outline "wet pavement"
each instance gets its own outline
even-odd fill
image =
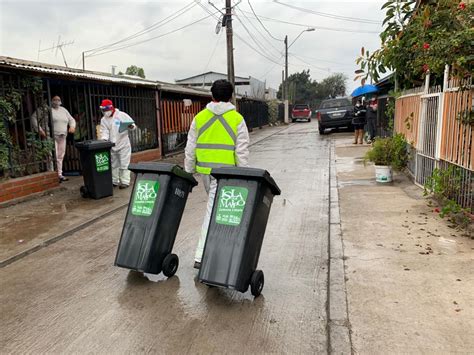
[[[353,352],[370,354],[387,353],[403,354],[410,353],[451,354],[471,353],[474,348],[474,302],[472,296],[474,282],[473,271],[474,241],[464,231],[450,228],[450,223],[440,218],[434,206],[429,206],[421,188],[417,187],[403,174],[395,174],[394,184],[376,184],[374,167],[361,165],[362,158],[367,150],[367,146],[351,146],[352,137],[348,134],[338,136],[336,144],[337,166],[342,231],[343,235],[347,295]]]
[[[100,200],[84,199],[79,195],[79,189],[83,184],[83,178],[79,176],[70,177],[68,182],[61,184],[59,188],[55,189],[44,195],[28,199],[24,202],[11,205],[5,208],[0,208],[0,267],[29,253],[33,250],[37,250],[52,241],[69,235],[69,231],[81,228],[86,223],[90,223],[104,215],[121,208],[125,208],[128,204],[131,189],[122,190],[114,188],[114,195]],[[281,131],[282,126],[274,126],[259,130],[254,130],[250,135],[252,145],[277,132]],[[174,164],[182,164],[183,154],[175,154],[162,160]]]
[[[258,266],[265,272],[265,286],[261,296],[255,299],[250,294],[204,286],[196,281],[197,272],[193,267],[193,257],[203,216],[206,199],[202,184],[190,194],[173,251],[180,256],[180,266],[175,276],[169,279],[160,276],[153,282],[138,274],[112,266],[125,214],[124,208],[115,212],[70,236],[0,269],[0,348],[3,352],[26,353],[119,353],[142,352],[181,353],[319,353],[327,352],[327,291],[329,164],[331,138],[317,134],[317,123],[299,123],[284,129],[272,130],[272,136],[251,147],[251,166],[268,169],[282,190],[282,195],[274,199]],[[87,207],[72,204],[63,208],[94,214],[95,201],[82,201]]]

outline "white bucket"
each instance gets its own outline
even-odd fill
[[[375,168],[376,174],[376,181],[382,183],[386,183],[391,182],[393,181],[392,176],[392,168],[389,166],[377,166],[376,164]]]

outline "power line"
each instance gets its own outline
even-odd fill
[[[209,59],[203,71],[204,73],[208,69],[209,65],[211,62],[213,58],[217,48],[221,38],[220,32],[217,37],[217,40],[214,47],[212,51]]]
[[[304,55],[298,54],[298,56],[304,58],[312,60],[319,62],[324,62],[341,66],[348,67],[353,67],[350,65],[333,61],[320,59],[318,58],[309,57]],[[290,53],[290,55],[294,55],[294,53]]]
[[[269,36],[275,40],[282,42],[285,40],[281,39],[280,39],[273,36],[271,32],[270,32],[259,18],[255,12],[251,3],[250,0],[248,0],[248,3],[250,7],[253,14],[263,28],[269,35]]]
[[[317,11],[300,7],[293,5],[283,3],[277,0],[272,1],[279,5],[284,6],[301,11],[306,13],[310,13],[319,16],[334,19],[346,21],[362,23],[371,24],[375,24],[379,25],[382,24],[378,21],[367,19],[344,16],[343,16],[327,13]]]
[[[268,38],[267,40],[267,36],[264,35],[252,22],[242,11],[242,14],[250,25],[254,28],[255,32],[257,32],[263,39],[266,43],[267,43],[280,55],[282,51],[276,47],[273,43],[272,44]],[[241,22],[241,20],[236,16],[239,22]],[[240,12],[240,9],[239,10]]]
[[[330,72],[331,71],[330,68],[325,68],[316,66],[311,63],[307,62],[299,57],[300,56],[293,55],[295,54],[290,54],[290,56],[297,59],[301,62],[315,69],[326,72]],[[294,63],[293,65],[295,65]]]
[[[278,65],[280,65],[282,64],[275,61],[275,60],[269,57],[255,48],[240,36],[236,33],[234,31],[234,35],[238,38],[251,49],[255,52],[259,54],[261,56],[265,58],[269,61]]]
[[[273,63],[277,65],[282,65],[282,64],[269,57],[255,48],[249,43],[236,33],[234,28],[234,35],[247,46],[252,50],[264,58]],[[204,11],[205,11],[216,19],[220,20],[215,14],[218,12],[213,13],[207,8],[201,4],[199,4]]]
[[[274,63],[264,74],[259,77],[261,79],[267,78],[266,77],[270,72],[274,70],[274,68],[278,65],[283,65],[283,63]],[[285,56],[283,55],[278,59],[280,60]]]
[[[104,45],[84,52],[87,53],[91,53],[90,55],[86,55],[89,57],[105,49],[110,48],[118,44],[123,43],[141,36],[145,34],[153,31],[167,24],[182,15],[191,10],[197,4],[193,1],[170,15],[149,26],[142,30],[122,39],[110,44]]]
[[[260,55],[273,63],[279,64],[274,61],[274,60],[263,53],[256,49],[235,32],[234,28],[234,33],[236,37],[237,37],[251,49]],[[216,19],[221,20],[215,15],[217,11],[213,13],[205,6],[200,3],[199,0],[195,0],[198,5],[205,11]],[[251,37],[254,42],[256,42],[257,46],[257,47],[261,48],[263,46],[257,42],[248,29],[239,18],[240,17],[236,16],[238,20],[243,26],[246,31]],[[211,3],[214,7],[218,10],[215,6]],[[267,50],[263,50],[264,53]],[[239,9],[239,10],[243,12],[244,11]]]
[[[197,20],[180,27],[176,29],[154,37],[144,40],[113,49],[103,52],[96,54],[90,55],[87,57],[93,57],[98,56],[116,51],[124,49],[131,47],[148,42],[174,33],[198,23],[212,16],[208,15]]]
[[[237,19],[242,25],[249,36],[261,51],[265,52],[269,52],[253,35],[247,27],[239,17],[237,17]]]
[[[260,15],[258,15],[260,19],[262,19],[265,21],[280,23],[307,28],[313,28],[321,30],[326,30],[340,32],[358,33],[379,34],[379,31],[371,31],[354,29],[336,28],[316,25],[299,23],[272,18]],[[248,14],[252,14],[253,13],[247,11],[241,10],[243,12]]]
[[[222,13],[219,9],[216,8],[216,12],[213,13],[212,11],[208,9],[205,5],[201,4],[200,0],[194,0],[195,3],[200,6],[203,10],[209,14],[210,14],[216,19],[219,21],[221,21],[219,17],[214,15],[216,14],[215,13],[219,12],[219,13],[223,14]],[[212,3],[211,4],[215,7]]]

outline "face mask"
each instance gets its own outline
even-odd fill
[[[104,117],[108,118],[112,116],[112,111],[105,111],[104,113]]]
[[[61,105],[61,101],[52,101],[52,107],[57,108]]]

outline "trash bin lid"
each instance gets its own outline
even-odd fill
[[[181,166],[173,164],[160,162],[142,162],[140,163],[133,163],[129,165],[129,169],[135,173],[157,173],[174,175],[180,177],[189,181],[193,187],[198,185],[198,183],[192,174],[186,172]]]
[[[90,150],[88,151],[110,148],[116,145],[115,144],[115,143],[103,140],[85,140],[87,141],[83,141],[75,143],[76,148],[80,150]]]
[[[217,178],[239,178],[261,180],[265,181],[271,190],[274,195],[280,195],[281,191],[277,184],[271,176],[269,172],[263,169],[254,168],[234,167],[223,167],[212,169],[211,175]]]

